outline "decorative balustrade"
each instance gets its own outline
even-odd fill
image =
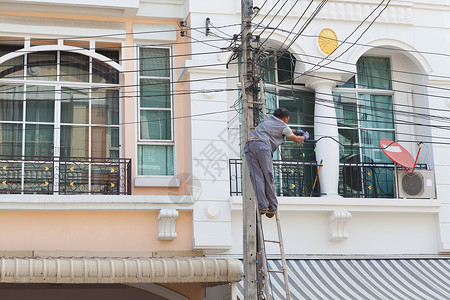
[[[69,157],[36,157],[26,156],[20,157],[0,156],[0,193],[17,194],[88,194],[127,195],[131,194],[131,159],[115,158],[91,158]]]

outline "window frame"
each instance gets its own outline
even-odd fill
[[[136,51],[137,60],[135,65],[137,70],[136,75],[136,79],[138,83],[138,88],[136,89],[137,101],[137,131],[136,156],[136,171],[137,179],[135,182],[135,186],[140,186],[144,187],[151,186],[165,186],[174,184],[172,179],[170,182],[164,179],[159,183],[155,185],[145,180],[145,178],[153,178],[157,177],[162,178],[174,178],[177,173],[176,154],[175,131],[175,124],[174,120],[175,110],[175,101],[173,91],[174,91],[173,72],[174,59],[173,56],[173,47],[169,46],[150,46],[137,44]],[[139,174],[140,165],[139,154],[139,146],[172,146],[172,158],[173,174],[166,175],[146,174]],[[145,139],[141,138],[141,132],[142,128],[141,123],[141,111],[170,111],[171,138],[166,140],[160,139]],[[141,79],[161,79],[168,80],[168,84],[170,89],[170,108],[160,108],[156,107],[152,108],[141,108]],[[141,57],[140,53],[142,48],[149,49],[163,49],[168,50],[169,56],[169,77],[161,76],[142,76],[140,67]],[[175,180],[176,182],[174,186],[179,186],[178,180]]]
[[[392,131],[394,134],[394,138],[396,131],[395,114],[393,114],[393,120],[392,118],[393,125],[393,129],[383,128],[375,128],[363,127],[361,123],[360,116],[360,103],[361,99],[359,96],[363,94],[370,95],[374,95],[391,96],[392,102],[392,110],[395,105],[395,93],[392,88],[390,89],[373,89],[363,88],[359,87],[358,75],[357,72],[354,77],[355,88],[345,87],[335,87],[332,92],[342,94],[354,94],[356,101],[356,111],[357,123],[356,127],[344,126],[338,126],[338,130],[342,129],[347,130],[357,130],[358,134],[358,144],[360,160],[362,159],[363,153],[361,135],[362,130],[385,131]],[[386,56],[362,55],[359,59],[363,57],[384,58],[388,58],[390,67],[391,77],[392,81],[392,59],[390,56]]]

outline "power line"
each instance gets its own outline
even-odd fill
[[[121,36],[147,34],[158,33],[165,33],[178,32],[185,31],[182,29],[168,29],[164,30],[159,30],[139,31],[116,33],[96,35],[87,35],[71,37],[66,37],[62,40],[73,40],[77,41],[86,39],[87,40],[95,38],[104,37],[112,37]],[[9,42],[13,43],[18,42],[24,42],[24,38],[17,38],[13,39],[8,39],[0,40],[0,44],[4,42]],[[58,39],[46,38],[32,38],[33,41],[52,41]],[[241,24],[226,24],[228,25],[217,26],[217,28],[226,28],[230,27],[241,26]],[[198,29],[202,29],[207,27],[205,26],[202,26],[194,28]],[[113,42],[107,42],[110,43],[115,43]]]
[[[420,118],[430,120],[431,116],[424,114],[420,114],[404,111],[398,111],[392,108],[392,118],[374,113],[370,113],[364,110],[364,116],[376,117],[377,119],[368,121],[357,117],[355,118],[341,117],[319,116],[317,117],[332,119],[350,121],[354,121],[356,125],[358,122],[375,123],[379,124],[381,123],[390,124],[413,125],[415,126],[431,128],[431,127],[446,130],[450,130],[450,126],[434,125],[395,119],[395,115],[409,115]],[[294,95],[290,96],[282,95],[285,98],[293,98],[296,100],[303,100],[314,104],[317,103],[317,104],[331,108],[335,108],[335,101],[322,98],[310,97],[303,94],[301,98]],[[377,112],[385,112],[387,109],[360,104],[355,104],[355,110],[348,108],[342,107],[341,110],[357,114],[356,107]],[[370,129],[385,130],[389,131],[394,130],[394,128],[372,127],[364,127],[347,125],[341,125],[340,128],[344,129],[354,129],[358,128],[363,129]],[[313,115],[305,113],[301,114],[313,118],[318,115]],[[279,96],[280,94],[269,91],[267,92]],[[298,124],[301,126],[312,126],[314,125],[302,124]],[[447,123],[450,123],[450,118],[445,118]],[[377,120],[379,119],[385,119],[386,121]],[[444,122],[444,120],[440,120],[438,121]],[[384,104],[390,104],[389,102]]]
[[[278,61],[288,50],[293,44],[300,36],[301,34],[307,27],[317,15],[324,6],[328,1],[329,0],[322,0],[320,4],[316,7],[315,11],[310,15],[298,32],[287,46],[286,48],[279,57],[280,58],[276,59],[270,68],[267,68],[267,71],[259,76],[263,79],[266,73],[268,71],[276,65]]]
[[[428,114],[423,114],[415,112],[399,111],[393,108],[393,112],[405,114],[410,114],[416,117],[425,117],[431,120],[433,118],[437,118],[434,120],[442,121],[442,122],[450,120],[450,118],[448,118],[440,116],[431,116]],[[428,110],[434,110],[434,109],[430,109],[426,107],[421,107],[404,104],[397,104],[393,103],[393,106],[396,106],[410,108],[414,108]],[[326,99],[318,97],[313,97],[303,96],[303,97],[319,101],[323,101],[330,102],[328,99]],[[435,109],[437,111],[449,112],[449,110],[443,109]],[[345,97],[345,96],[341,98],[352,100],[355,100],[355,98],[349,97]],[[328,95],[328,94],[317,92],[316,91],[315,95]],[[291,96],[285,95],[280,95],[286,98],[292,97],[295,98],[295,95]],[[269,93],[271,93],[270,89],[264,89]],[[377,108],[369,107],[372,109],[379,109]],[[283,86],[277,85],[281,88]],[[360,103],[358,106],[362,107]],[[330,101],[334,103],[336,102],[334,101]],[[279,92],[277,95],[280,96]],[[370,102],[371,100],[367,101]],[[382,109],[379,110],[382,111]]]
[[[388,70],[395,73],[399,73],[411,75],[423,76],[448,79],[450,78],[450,76],[438,75],[434,75],[436,74],[431,75],[426,73],[413,72],[409,71],[404,71],[390,68],[376,67],[371,67],[371,69],[384,71],[388,71]],[[302,53],[288,52],[293,55],[297,55],[304,56],[312,58],[323,58],[320,56],[315,55]],[[356,66],[358,64],[339,60],[333,60],[333,61],[338,63],[352,66]],[[342,69],[329,67],[325,68],[343,71],[356,75],[357,73]],[[272,50],[276,50],[277,49],[269,46],[268,48]],[[301,63],[312,64],[305,61],[301,61]],[[326,60],[330,60],[331,61],[333,59],[326,58]],[[368,75],[368,77],[372,77],[374,76]]]
[[[291,7],[288,11],[282,18],[279,22],[277,26],[275,28],[278,28],[288,16],[291,11],[293,10],[297,3],[297,0]],[[288,0],[286,0],[283,5],[282,5],[278,11],[273,17],[269,24],[277,17],[279,12],[283,9],[283,7],[287,4]],[[275,31],[275,29],[268,35],[268,36],[266,39],[258,48],[262,48],[262,47],[267,40],[270,39],[270,38]],[[262,32],[259,34],[261,35],[264,33],[265,29],[265,27]],[[255,28],[252,33],[253,34],[256,30]],[[308,8],[303,12],[306,13],[306,11],[309,7],[308,5]],[[309,3],[311,4],[313,1],[313,0]]]
[[[281,47],[283,47],[285,43],[289,37],[294,31],[298,24],[304,16],[310,7],[314,2],[314,0],[311,0],[310,2],[302,14],[298,19],[293,28],[289,33],[286,38],[283,42]],[[275,31],[278,27],[278,26],[274,28],[270,35],[266,39],[259,47],[261,50],[262,48],[262,46],[267,42],[270,37]],[[295,6],[295,3],[293,7],[292,5],[292,10]],[[284,16],[287,17],[287,16],[288,15]],[[279,26],[281,23],[280,21],[280,23]],[[258,56],[259,58],[259,55]]]
[[[388,0],[385,6],[378,14],[369,24],[367,27],[360,35],[356,40],[355,43],[351,44],[348,48],[336,57],[333,59],[336,59],[340,57],[344,54],[359,41],[359,40],[367,31],[374,23],[378,18],[387,8],[388,7],[391,0]],[[382,0],[378,6],[356,27],[347,37],[344,41],[345,42],[357,31],[372,14],[373,13],[383,4],[385,0]],[[310,72],[317,71],[322,67],[326,65],[331,63],[333,60],[322,66],[320,66],[319,65],[325,60],[323,59],[319,62],[309,70],[304,73],[303,75],[309,74]],[[339,47],[344,44],[339,44],[337,48],[332,52],[334,53]],[[329,53],[326,57],[327,58],[333,53]],[[318,69],[314,70],[315,66],[319,66]]]

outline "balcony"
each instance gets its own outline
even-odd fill
[[[65,195],[81,194],[104,195],[131,195],[131,159],[117,158],[91,158],[69,157],[34,157],[26,156],[20,157],[0,156],[0,193],[5,194],[42,194]]]
[[[300,197],[319,196],[319,183],[318,178],[313,191],[314,182],[317,174],[318,166],[316,162],[279,161],[278,161],[273,161],[274,173],[277,194],[278,196],[293,197]],[[230,185],[230,196],[238,196],[242,195],[242,159],[229,159]]]
[[[395,186],[395,171],[396,165],[392,164],[376,163],[344,163],[340,165],[339,194],[344,197],[353,198],[394,198],[396,189]],[[415,169],[427,169],[427,164],[417,164]]]
[[[396,166],[394,164],[372,163],[364,163],[346,163],[340,164],[339,181],[339,195],[349,198],[395,198],[395,193],[394,183],[395,181],[395,170]],[[317,175],[318,167],[317,162],[277,161],[273,161],[276,190],[278,196],[291,197],[301,197],[320,196],[320,183]],[[230,185],[230,196],[242,196],[242,159],[229,159]],[[427,169],[427,164],[418,164],[415,169]],[[314,185],[317,176],[317,183]]]

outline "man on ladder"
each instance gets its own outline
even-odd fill
[[[272,116],[257,126],[250,135],[244,149],[250,174],[251,181],[258,201],[258,206],[261,214],[265,214],[269,218],[273,217],[277,209],[278,204],[276,196],[276,192],[273,171],[273,167],[272,160],[273,154],[283,141],[285,137],[296,143],[301,143],[310,137],[307,131],[291,129],[287,126],[289,119],[289,110],[282,108],[277,108]]]

